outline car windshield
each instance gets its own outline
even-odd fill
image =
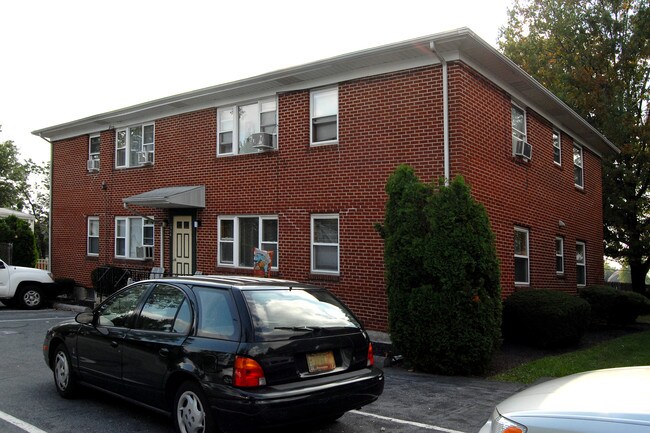
[[[273,290],[248,290],[243,292],[251,314],[257,339],[266,340],[275,340],[299,338],[316,335],[324,335],[342,331],[357,330],[361,327],[350,311],[328,292],[324,290],[315,290],[293,289],[288,288]]]

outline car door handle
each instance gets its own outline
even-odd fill
[[[111,347],[116,348],[118,347],[118,342],[113,340],[113,341],[110,342]]]
[[[170,353],[169,349],[165,348],[161,348],[159,351],[159,355],[164,358],[166,358],[169,354]]]

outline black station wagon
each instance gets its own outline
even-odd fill
[[[61,323],[48,330],[43,348],[46,363],[52,369],[57,392],[65,398],[72,397],[80,384],[103,390],[143,405],[170,413],[177,432],[185,433],[238,430],[316,420],[335,420],[347,411],[374,402],[384,390],[383,372],[374,366],[372,346],[366,332],[350,310],[325,289],[293,282],[266,278],[195,276],[151,280],[135,283],[117,292],[91,312],[80,313],[73,321]]]

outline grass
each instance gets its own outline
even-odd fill
[[[543,377],[560,377],[580,372],[598,369],[642,365],[650,365],[650,330],[631,334],[604,342],[586,349],[542,358],[519,366],[491,377],[491,379],[501,381],[521,382],[528,384],[532,383]],[[650,316],[646,316],[641,320],[647,320],[650,324]]]

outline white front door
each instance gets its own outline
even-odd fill
[[[172,264],[172,273],[178,275],[191,275],[193,267],[192,234],[192,216],[173,216],[173,223],[172,237],[173,241]]]

